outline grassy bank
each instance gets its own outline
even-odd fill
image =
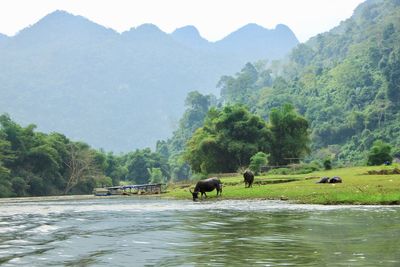
[[[286,200],[298,203],[321,204],[400,204],[400,174],[367,174],[374,171],[389,170],[385,173],[391,173],[391,170],[400,166],[396,165],[394,166],[354,167],[337,169],[326,171],[320,171],[308,174],[296,175],[268,175],[256,176],[253,188],[244,188],[243,178],[241,176],[229,177],[224,177],[220,179],[224,185],[222,199],[279,199]],[[190,187],[193,189],[195,182],[192,184],[181,184],[171,185],[165,196],[183,199],[190,199],[191,195],[188,191]],[[343,183],[339,184],[315,184],[322,176],[339,176],[343,179]],[[216,191],[208,193],[209,198],[215,198]]]

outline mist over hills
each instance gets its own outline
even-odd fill
[[[299,42],[290,28],[279,24],[275,29],[269,30],[255,24],[249,24],[239,29],[218,42],[210,42],[201,37],[197,29],[193,25],[180,28],[169,34],[162,31],[155,25],[145,24],[120,34],[80,16],[75,16],[63,11],[55,11],[11,38],[0,34],[0,113],[8,112],[14,120],[22,124],[35,123],[41,131],[49,132],[54,131],[63,133],[72,139],[84,141],[96,147],[114,151],[127,151],[148,146],[153,146],[157,140],[164,139],[170,135],[183,110],[185,96],[189,91],[197,90],[203,93],[219,93],[215,86],[221,76],[225,74],[233,74],[248,61],[281,59]]]
[[[292,103],[297,109],[310,123],[312,144],[310,159],[321,160],[329,158],[343,164],[365,164],[367,156],[376,141],[381,140],[390,144],[397,150],[393,151],[400,155],[400,11],[400,0],[367,0],[356,8],[353,15],[328,32],[319,34],[294,48],[269,87],[259,83],[263,78],[262,72],[258,73],[246,66],[237,74],[226,79],[228,82],[222,86],[223,99],[247,105],[264,118],[268,118],[271,110],[282,106],[286,103]],[[250,76],[255,78],[245,80]]]

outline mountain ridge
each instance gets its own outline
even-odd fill
[[[298,43],[297,39],[290,43],[282,40],[277,49],[260,45],[250,51],[238,44],[227,49],[222,42],[205,42],[195,27],[180,28],[173,33],[165,33],[154,24],[144,24],[121,33],[104,27],[81,16],[76,16],[64,11],[57,11],[47,15],[36,23],[0,43],[0,113],[8,113],[20,124],[36,123],[41,131],[48,132],[54,131],[64,133],[72,139],[84,141],[95,147],[116,151],[129,151],[133,149],[154,146],[157,140],[165,139],[170,135],[184,109],[184,100],[188,91],[197,90],[203,93],[219,93],[216,84],[221,76],[235,72],[241,65],[254,60],[270,60],[282,58]],[[247,37],[258,43],[259,38],[252,37]],[[269,34],[272,30],[258,29]]]
[[[92,24],[102,28],[113,32],[119,35],[123,35],[123,34],[131,31],[135,31],[143,27],[154,26],[153,29],[157,29],[162,32],[169,35],[173,35],[178,31],[187,28],[191,28],[196,31],[199,36],[203,39],[210,43],[217,43],[223,40],[233,33],[238,31],[251,25],[253,26],[256,25],[259,29],[263,29],[265,31],[272,31],[282,29],[289,30],[294,34],[288,26],[284,24],[277,24],[274,29],[269,29],[259,25],[255,23],[249,23],[235,30],[229,34],[216,41],[211,41],[204,37],[200,35],[198,29],[193,25],[188,25],[180,26],[170,33],[165,32],[160,29],[157,25],[150,23],[145,23],[132,27],[128,30],[119,32],[111,28],[95,22],[83,16],[79,15],[75,15],[67,11],[63,10],[56,10],[49,13],[40,19],[36,22],[22,29],[12,36],[4,35],[10,38],[13,38],[27,30],[31,29],[32,27],[36,27],[44,23],[54,23],[65,22],[65,20],[72,22],[75,20]],[[0,36],[5,34],[0,33]]]

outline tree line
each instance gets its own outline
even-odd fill
[[[300,157],[308,152],[308,122],[289,105],[271,111],[271,119],[268,123],[258,116],[250,113],[245,106],[237,104],[218,107],[212,106],[212,97],[202,95],[197,92],[191,92],[187,98],[187,109],[181,121],[181,126],[168,141],[158,141],[156,152],[149,149],[140,149],[124,154],[115,155],[111,152],[93,149],[87,144],[71,140],[59,133],[46,134],[36,131],[36,125],[20,126],[6,114],[0,116],[0,197],[53,195],[66,194],[90,194],[94,187],[117,185],[121,183],[135,183],[140,184],[166,182],[170,180],[178,180],[187,179],[195,173],[226,172],[236,171],[241,167],[247,167],[250,163],[250,159],[260,152],[274,164],[287,164],[287,158]]]
[[[13,121],[8,114],[2,114],[0,118],[0,197],[29,196],[35,196],[69,194],[86,194],[91,193],[94,187],[117,185],[122,181],[133,183],[161,182],[161,178],[168,176],[169,168],[165,160],[157,153],[153,152],[149,149],[137,150],[126,154],[116,155],[92,148],[85,143],[72,141],[60,133],[53,133],[47,134],[36,131],[36,125],[22,126]]]

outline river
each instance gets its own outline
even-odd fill
[[[198,202],[152,198],[118,197],[78,198],[37,198],[0,200],[0,265],[5,266],[400,266],[400,206],[331,206],[290,204],[282,201],[242,200],[226,200]]]

